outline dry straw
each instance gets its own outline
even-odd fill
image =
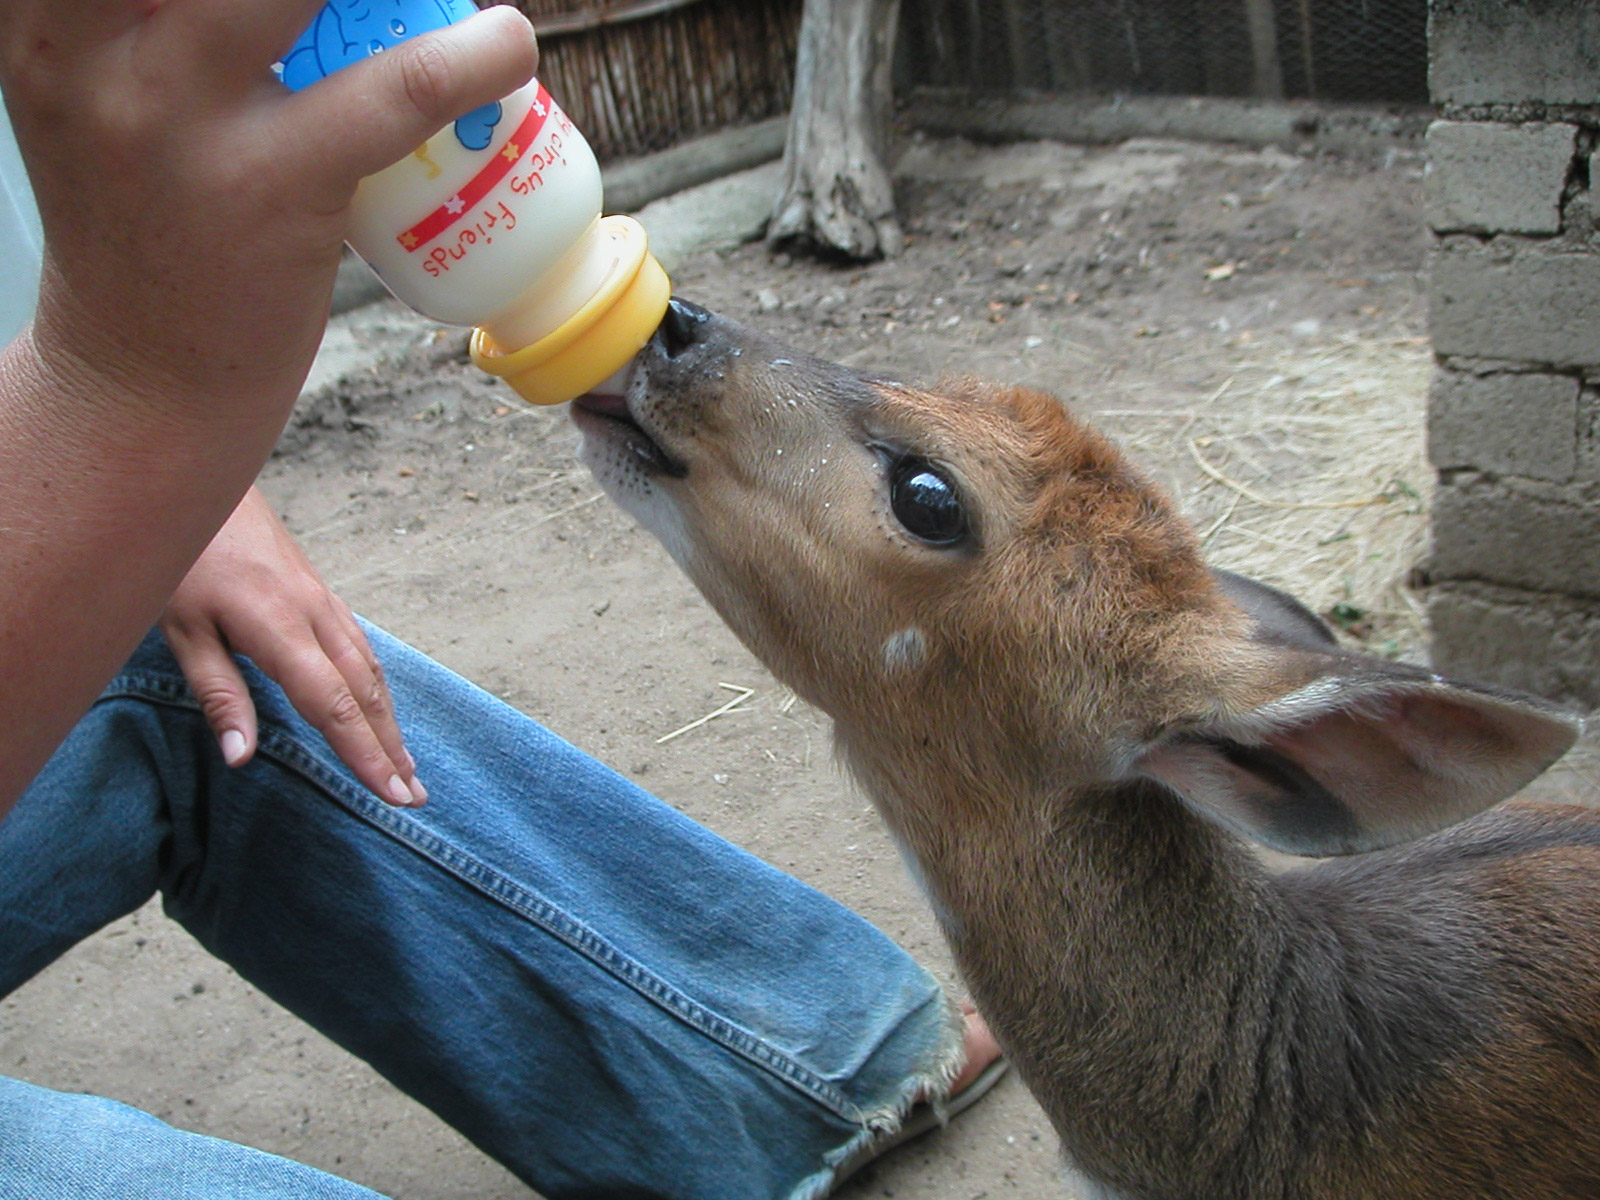
[[[1353,648],[1426,663],[1428,650],[1421,596],[1407,585],[1413,568],[1426,554],[1433,473],[1425,452],[1426,396],[1433,358],[1427,340],[1413,335],[1380,338],[1347,337],[1329,343],[1238,346],[1229,376],[1185,405],[1101,411],[1093,417],[1171,490],[1204,537],[1209,561],[1288,590],[1336,625]],[[1522,792],[1523,797],[1586,804],[1600,803],[1600,719],[1589,719],[1585,735],[1569,754]]]
[[[1415,659],[1425,658],[1425,633],[1419,600],[1405,582],[1426,549],[1431,473],[1424,447],[1425,401],[1432,356],[1424,340],[1410,335],[1377,339],[1350,337],[1318,344],[1240,345],[1226,379],[1186,403],[1158,408],[1113,409],[1092,415],[1171,490],[1200,533],[1210,562],[1283,588],[1299,598],[1370,652]]]

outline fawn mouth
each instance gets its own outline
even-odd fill
[[[584,433],[619,447],[637,459],[646,470],[675,478],[684,478],[688,472],[687,467],[667,453],[633,417],[626,396],[591,393],[573,400],[572,415],[574,421]]]

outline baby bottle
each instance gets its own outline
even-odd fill
[[[627,216],[601,217],[601,177],[592,149],[536,78],[504,99],[463,116],[401,161],[361,182],[353,201],[349,242],[397,297],[429,317],[448,323],[473,326],[472,359],[535,404],[556,404],[597,389],[623,370],[661,324],[671,289],[664,271],[648,251],[644,228]],[[475,13],[472,0],[329,0],[280,65],[281,79],[292,90],[304,88],[345,65]]]

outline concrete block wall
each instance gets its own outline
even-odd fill
[[[1428,592],[1434,663],[1446,672],[1505,684],[1588,706],[1600,705],[1600,191],[1600,4],[1590,0],[1432,0],[1430,7],[1430,87],[1441,118],[1429,128],[1426,216],[1433,235],[1430,324],[1437,364],[1429,402],[1429,453],[1438,474]]]

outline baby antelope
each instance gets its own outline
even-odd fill
[[[1535,1200],[1600,1196],[1600,814],[1579,807],[1513,802],[1491,809],[1555,761],[1576,738],[1578,721],[1547,704],[1342,650],[1317,618],[1284,593],[1206,566],[1189,525],[1111,443],[1039,392],[962,382],[924,390],[823,362],[678,301],[621,395],[578,402],[585,458],[607,491],[656,536],[742,639],[787,684],[833,717],[840,755],[867,788],[926,890],[975,999],[1058,1131],[1079,1195],[1153,1200]],[[1267,871],[1245,839],[1321,862]]]

